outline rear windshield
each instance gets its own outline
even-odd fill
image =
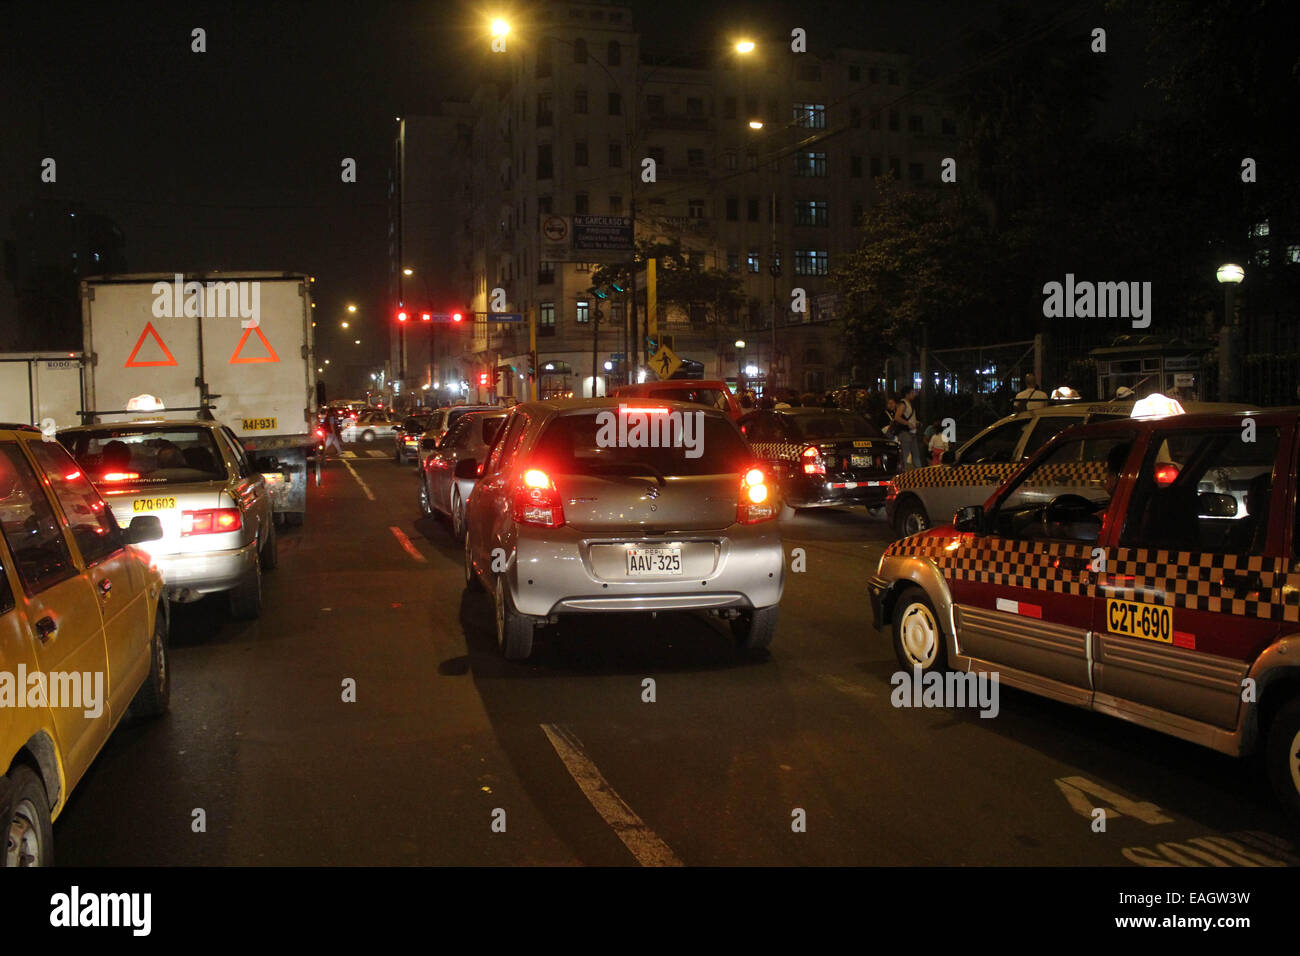
[[[532,457],[537,466],[557,474],[592,476],[610,474],[680,476],[739,474],[751,465],[755,458],[730,420],[700,413],[677,413],[676,419],[667,419],[667,413],[619,413],[612,409],[608,417],[598,419],[598,411],[557,417],[547,426]]]
[[[880,430],[858,414],[834,413],[787,416],[787,420],[791,425],[798,439],[809,440],[818,440],[842,438],[881,438]]]
[[[115,427],[61,434],[59,438],[94,483],[159,485],[225,479],[228,475],[210,429],[171,426],[163,428]]]
[[[679,401],[707,406],[725,411],[729,410],[727,395],[723,390],[715,388],[690,388],[673,387],[669,388],[654,388],[649,391],[655,398]]]

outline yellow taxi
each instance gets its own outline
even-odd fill
[[[167,613],[160,573],[137,544],[162,536],[157,516],[138,516],[122,529],[102,498],[64,448],[29,426],[0,425],[0,774],[0,818],[5,834],[3,866],[49,866],[53,858],[52,825],[98,752],[130,708],[143,716],[156,716],[168,710],[170,684],[167,663]]]

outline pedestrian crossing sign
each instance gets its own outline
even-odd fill
[[[682,360],[666,345],[660,345],[656,352],[652,355],[649,363],[651,367],[662,381],[671,378],[682,365]]]

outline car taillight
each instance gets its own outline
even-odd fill
[[[803,467],[803,472],[810,475],[826,473],[825,463],[818,446],[808,446],[803,451],[801,455],[801,460]]]
[[[535,468],[527,468],[522,474],[515,492],[513,506],[514,520],[521,524],[543,527],[556,528],[563,526],[565,521],[561,500],[554,483],[546,472]]]
[[[133,472],[107,472],[102,475],[100,480],[104,482],[122,482],[135,480],[140,478],[139,473]]]
[[[1177,464],[1171,463],[1164,463],[1156,466],[1154,475],[1156,483],[1161,487],[1167,487],[1175,482],[1179,474],[1179,468]]]
[[[317,428],[316,433],[317,437],[321,438],[325,437],[325,433],[323,429]]]
[[[219,508],[217,509],[187,510],[182,512],[181,532],[182,536],[229,532],[238,530],[243,526],[240,510],[233,508]]]
[[[767,477],[761,469],[754,468],[749,470],[742,476],[739,497],[737,519],[740,524],[754,524],[777,517],[778,505],[767,481]]]

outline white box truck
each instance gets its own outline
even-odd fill
[[[83,359],[78,352],[29,352],[25,353],[0,353],[0,422],[8,424],[29,424],[48,431],[81,423],[79,413],[82,407],[83,387]]]
[[[306,514],[307,455],[315,448],[313,407],[316,399],[309,277],[300,273],[257,272],[117,275],[88,278],[81,283],[85,361],[84,415],[86,423],[129,420],[154,407],[146,396],[159,400],[165,416],[212,418],[229,426],[241,440],[259,470],[267,474],[275,510],[287,524],[301,524]]]

